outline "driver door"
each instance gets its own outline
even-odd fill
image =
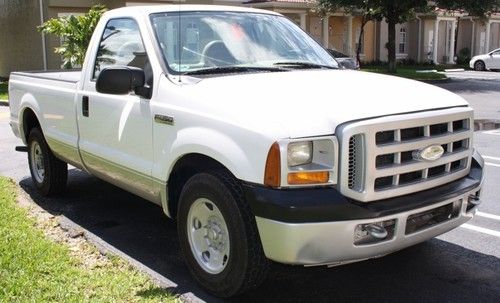
[[[128,18],[110,19],[107,24],[101,38],[94,64],[93,76],[85,80],[83,89],[77,97],[79,130],[79,146],[84,164],[91,173],[127,190],[148,199],[152,189],[151,173],[153,164],[152,129],[152,118],[149,100],[131,93],[127,95],[115,95],[96,92],[96,80],[100,71],[106,67],[115,66],[132,66],[144,69],[148,59],[141,37],[139,27],[135,20]]]

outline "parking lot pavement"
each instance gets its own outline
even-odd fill
[[[485,120],[489,119],[500,120],[500,72],[481,72],[467,71],[468,78],[451,78],[451,81],[435,84],[440,87],[451,91],[458,94],[467,100],[474,109],[475,111],[475,120]],[[482,80],[474,76],[477,73],[487,73],[493,75],[492,79]],[[450,75],[456,73],[449,73]]]
[[[274,264],[269,278],[260,288],[229,302],[330,302],[335,301],[374,302],[498,302],[500,290],[500,185],[500,130],[476,131],[474,146],[485,156],[486,164],[485,174],[486,178],[482,192],[482,204],[476,217],[465,225],[427,242],[381,258],[333,268],[320,267],[314,268],[294,267]],[[180,256],[175,223],[165,217],[160,208],[133,195],[75,169],[70,169],[67,193],[55,198],[42,198],[35,190],[29,177],[26,154],[14,152],[14,146],[22,143],[14,138],[8,125],[8,108],[0,106],[0,174],[14,178],[33,201],[50,213],[67,217],[112,246],[156,272],[162,277],[176,283],[177,287],[172,291],[210,302],[222,302],[200,289],[191,277]],[[439,85],[463,96],[476,108],[476,114],[494,118],[500,107],[500,89],[496,80],[467,80],[451,80],[451,82]],[[487,111],[484,106],[491,106]]]

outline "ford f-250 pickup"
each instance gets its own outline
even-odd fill
[[[337,265],[382,256],[429,239],[457,227],[471,218],[480,200],[483,160],[473,149],[473,111],[462,98],[435,86],[394,77],[341,69],[327,51],[291,21],[274,12],[236,7],[175,5],[126,8],[109,11],[101,19],[89,45],[82,71],[50,72],[13,72],[9,84],[12,131],[25,142],[33,182],[43,195],[53,195],[63,190],[67,180],[67,163],[72,165],[161,206],[166,215],[177,220],[181,251],[192,274],[201,285],[218,296],[228,297],[257,286],[265,277],[271,261],[295,265]]]

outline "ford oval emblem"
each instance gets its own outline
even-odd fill
[[[442,157],[444,153],[444,148],[440,145],[432,145],[430,146],[420,150],[416,151],[413,152],[413,157],[415,160],[424,161],[435,161]]]

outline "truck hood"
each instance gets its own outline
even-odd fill
[[[426,110],[469,105],[464,99],[450,92],[432,85],[396,77],[366,72],[343,70],[300,70],[287,72],[271,72],[223,76],[203,79],[195,84],[185,86],[187,95],[190,100],[199,100],[196,106],[206,114],[225,120],[229,119],[231,124],[254,129],[258,125],[258,129],[271,131],[280,128],[278,136],[295,138],[333,134],[338,125],[349,121]]]

